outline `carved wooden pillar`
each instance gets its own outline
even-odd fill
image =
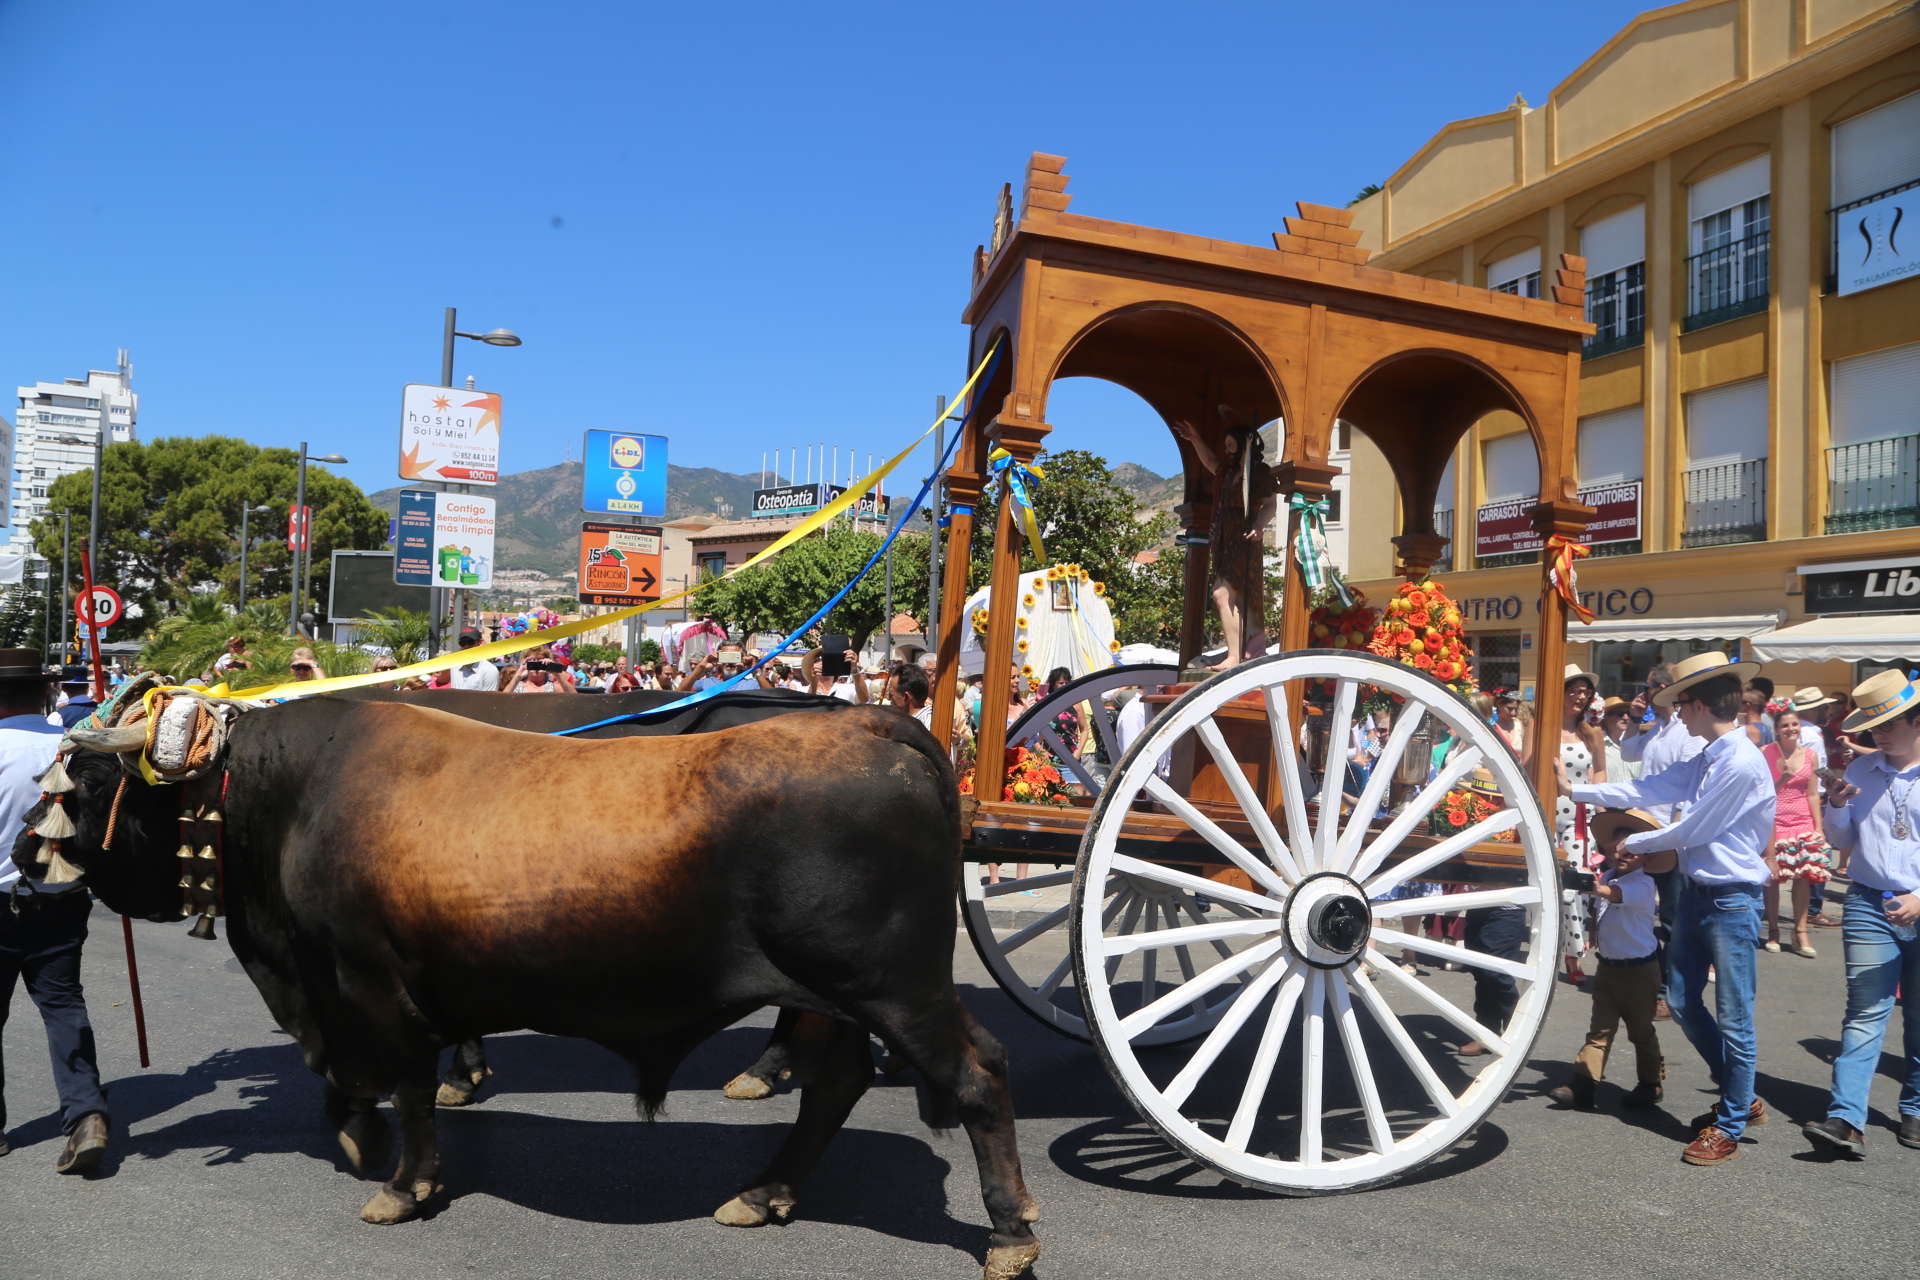
[[[1285,537],[1282,549],[1285,568],[1280,647],[1284,652],[1308,647],[1310,607],[1303,569],[1297,562],[1294,550],[1301,514],[1291,508],[1290,495],[1297,492],[1314,501],[1323,500],[1332,490],[1332,481],[1340,471],[1321,462],[1283,462],[1274,468],[1285,518]]]
[[[1542,548],[1540,631],[1537,643],[1538,672],[1535,687],[1536,748],[1528,765],[1537,792],[1544,802],[1551,802],[1558,792],[1554,764],[1558,757],[1557,745],[1551,750],[1538,750],[1536,745],[1544,739],[1558,744],[1553,728],[1558,723],[1560,686],[1551,683],[1555,675],[1562,673],[1565,665],[1567,604],[1552,584],[1553,558]],[[1544,539],[1554,535],[1576,539],[1584,530],[1594,510],[1574,501],[1556,500],[1538,503],[1527,510],[1536,532]]]
[[[960,470],[963,464],[977,466],[978,446],[970,442],[946,477],[949,523],[944,551],[941,608],[931,731],[938,743],[951,743],[959,670],[958,655],[966,624],[963,609],[967,598],[974,511],[982,493],[982,478],[977,472]]]

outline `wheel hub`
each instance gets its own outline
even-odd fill
[[[1288,899],[1284,917],[1288,939],[1295,953],[1308,964],[1325,969],[1338,968],[1358,958],[1370,939],[1371,915],[1363,888],[1351,878],[1334,872],[1324,872],[1305,878]]]

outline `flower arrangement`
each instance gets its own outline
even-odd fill
[[[1443,837],[1451,835],[1470,824],[1480,822],[1503,807],[1477,789],[1458,788],[1449,791],[1430,816],[1432,834]],[[1517,829],[1509,829],[1489,837],[1493,841],[1514,843],[1518,840]]]
[[[1031,751],[1024,747],[1013,746],[1005,749],[1006,778],[1001,799],[1006,801],[1063,806],[1070,806],[1072,793],[1048,753]],[[973,794],[974,771],[970,770],[959,781],[960,794]]]
[[[1467,658],[1460,612],[1437,581],[1425,577],[1401,584],[1389,602],[1366,647],[1372,653],[1397,660],[1430,674],[1463,695],[1478,688]]]
[[[988,632],[989,612],[984,606],[974,611],[971,618],[971,625],[976,634],[984,636]]]
[[[1366,648],[1378,622],[1378,612],[1367,604],[1364,592],[1352,589],[1353,605],[1340,606],[1337,594],[1328,589],[1324,593],[1325,599],[1311,611],[1309,626],[1309,646],[1357,649]]]

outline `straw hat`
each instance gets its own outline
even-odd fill
[[[1856,708],[1842,723],[1843,732],[1852,733],[1867,729],[1901,715],[1920,706],[1920,683],[1911,682],[1899,670],[1888,670],[1880,673],[1855,688],[1851,695]]]
[[[1565,669],[1563,684],[1569,684],[1578,679],[1585,679],[1597,692],[1600,681],[1594,673],[1580,669],[1577,664],[1568,663]]]
[[[1796,712],[1808,711],[1816,707],[1833,704],[1837,700],[1813,685],[1795,690],[1790,699],[1790,708]]]
[[[1734,662],[1724,652],[1707,652],[1690,657],[1674,665],[1672,682],[1653,696],[1653,703],[1662,706],[1671,706],[1686,689],[1719,676],[1733,676],[1742,683],[1759,671],[1761,664],[1754,662]]]
[[[1629,709],[1631,704],[1625,699],[1618,696],[1609,696],[1603,704],[1603,712],[1611,712],[1617,709],[1624,710]]]
[[[1468,789],[1483,797],[1495,800],[1503,800],[1504,796],[1497,778],[1490,770],[1483,766],[1478,768],[1467,778]]]
[[[1595,843],[1603,848],[1609,845],[1619,836],[1660,829],[1663,824],[1651,814],[1642,810],[1605,809],[1595,813],[1589,818],[1588,826],[1590,834]]]

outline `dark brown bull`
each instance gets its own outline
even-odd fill
[[[969,1131],[992,1229],[986,1276],[1018,1276],[1038,1253],[1037,1208],[1022,1182],[1003,1048],[968,1014],[951,981],[959,826],[956,784],[944,753],[912,719],[885,708],[784,717],[709,734],[586,742],[498,729],[422,707],[317,698],[242,715],[229,741],[224,886],[230,944],[275,1016],[327,1082],[328,1110],[358,1170],[382,1167],[387,1135],[374,1103],[389,1092],[402,1125],[399,1167],[361,1214],[370,1223],[403,1221],[439,1188],[433,1111],[438,1053],[449,1043],[520,1028],[593,1039],[634,1063],[643,1115],[662,1105],[674,1067],[704,1039],[767,1004],[820,1015],[794,1043],[795,1073],[804,1083],[798,1122],[768,1166],[716,1212],[719,1222],[747,1227],[790,1215],[799,1185],[872,1079],[869,1032],[910,1065]],[[151,918],[175,912],[178,789],[127,783],[108,851],[100,845],[123,770],[105,751],[129,749],[137,731],[77,731],[68,808],[79,829],[64,851],[113,910]],[[15,861],[37,868],[24,832]]]

